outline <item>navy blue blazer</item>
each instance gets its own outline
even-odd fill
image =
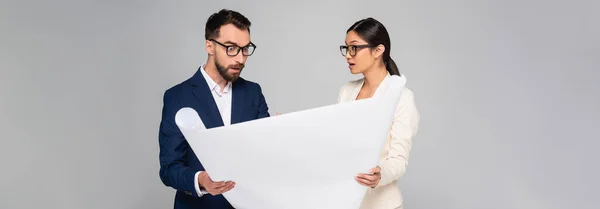
[[[217,107],[204,77],[199,69],[191,78],[166,90],[163,99],[162,119],[159,127],[160,165],[160,179],[164,184],[177,190],[174,203],[174,209],[229,209],[233,208],[222,195],[205,194],[199,198],[195,190],[194,182],[195,172],[204,171],[202,164],[198,159],[175,123],[175,114],[183,107],[193,108],[199,115],[207,129],[224,125]],[[232,102],[231,123],[233,124],[271,116],[268,112],[268,107],[259,84],[240,78],[232,84]]]

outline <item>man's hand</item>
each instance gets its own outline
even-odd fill
[[[198,181],[199,185],[205,189],[208,193],[214,196],[214,195],[218,195],[226,192],[232,190],[235,185],[235,183],[230,181],[224,182],[223,181],[219,182],[213,182],[207,173],[208,172],[201,172],[198,176]]]
[[[377,167],[370,169],[372,170],[368,171],[372,173],[368,174],[359,174],[355,177],[356,181],[362,185],[372,187],[370,188],[374,188],[379,182],[381,178],[381,169],[378,165]]]

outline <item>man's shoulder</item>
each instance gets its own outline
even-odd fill
[[[185,82],[181,82],[179,83],[174,85],[170,87],[166,90],[165,90],[164,94],[167,95],[171,95],[176,94],[182,90],[184,84],[183,83]]]
[[[170,87],[166,90],[165,90],[163,95],[165,99],[166,98],[170,98],[177,97],[183,94],[188,90],[190,89],[190,86],[187,79]]]

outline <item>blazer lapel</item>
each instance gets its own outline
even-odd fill
[[[388,79],[390,76],[389,72],[386,76],[378,86],[372,97],[377,97],[384,92],[387,87],[387,83]]]
[[[357,82],[355,84],[350,90],[347,101],[355,101],[364,83],[364,79],[365,78],[361,79]]]
[[[238,81],[239,82],[234,82],[232,88],[232,101],[231,124],[237,123],[241,122],[241,117],[245,104],[244,106],[245,89],[242,82]]]
[[[190,80],[193,86],[193,93],[198,101],[199,107],[197,111],[201,119],[205,125],[207,129],[222,126],[224,125],[218,109],[218,108],[206,81],[200,71],[204,69],[199,69],[196,73]]]

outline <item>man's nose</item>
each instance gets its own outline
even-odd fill
[[[238,63],[245,63],[245,61],[247,57],[243,55],[243,53],[241,52],[237,54],[234,58],[234,60]]]

